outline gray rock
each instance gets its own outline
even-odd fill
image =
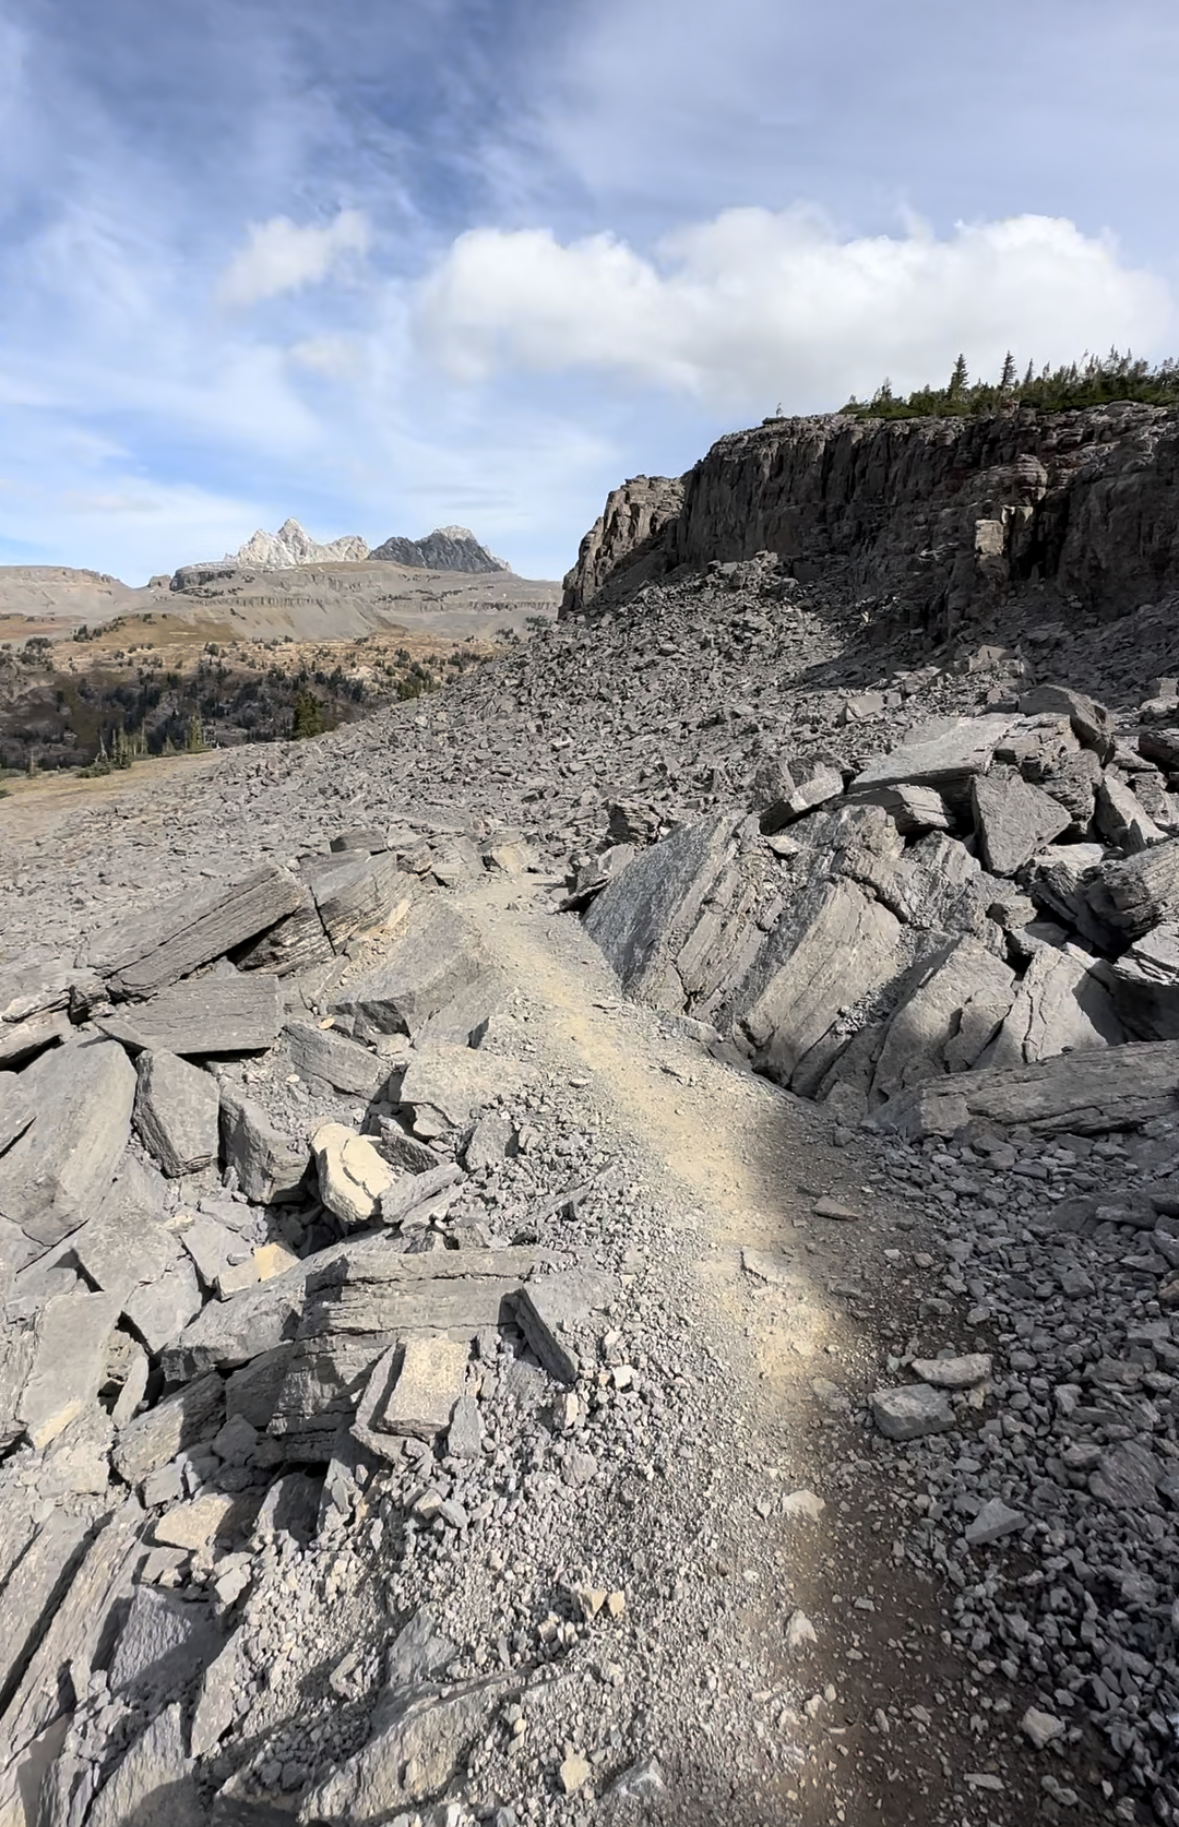
[[[156,908],[138,909],[89,939],[79,960],[99,971],[119,994],[143,997],[174,983],[266,930],[299,907],[303,888],[288,871],[268,862],[232,886],[215,888],[196,899],[187,887]]]
[[[1069,826],[1072,816],[1057,801],[1013,772],[997,769],[987,776],[976,776],[971,783],[972,807],[985,867],[997,876],[1011,876]]]
[[[469,1350],[468,1344],[440,1336],[428,1338],[411,1338],[392,1357],[384,1356],[374,1371],[359,1420],[374,1432],[428,1439],[448,1430],[465,1387]]]
[[[415,1225],[443,1215],[456,1198],[465,1178],[463,1170],[457,1163],[447,1162],[421,1173],[404,1175],[380,1195],[380,1212],[384,1223],[393,1226]]]
[[[514,1124],[507,1112],[495,1111],[485,1115],[476,1123],[464,1147],[463,1159],[468,1171],[474,1173],[497,1167],[503,1163],[514,1150],[516,1137]]]
[[[266,1204],[297,1196],[310,1164],[307,1145],[295,1143],[275,1125],[259,1104],[222,1086],[220,1096],[220,1123],[226,1166],[236,1169],[240,1188],[252,1202]]]
[[[213,1751],[243,1711],[248,1699],[248,1670],[244,1664],[238,1637],[233,1635],[205,1669],[194,1707],[190,1737],[190,1751],[193,1758],[203,1758]]]
[[[1042,684],[1021,695],[1019,702],[1020,711],[1022,715],[1061,714],[1069,716],[1074,733],[1082,744],[1097,751],[1104,760],[1112,750],[1115,738],[1113,720],[1105,707],[1079,692],[1058,685]]]
[[[121,1048],[106,1040],[64,1046],[35,1060],[21,1075],[21,1090],[35,1108],[36,1117],[0,1159],[0,1216],[17,1226],[34,1243],[48,1249],[92,1218],[111,1180],[128,1139],[136,1086],[135,1072]]]
[[[990,1377],[992,1370],[992,1359],[989,1353],[972,1353],[964,1355],[912,1360],[912,1368],[923,1382],[942,1389],[960,1389],[972,1387]]]
[[[941,1077],[949,1070],[967,1070],[974,1066],[1008,1012],[1015,989],[1014,972],[976,939],[964,937],[938,952],[925,966],[923,978],[890,1019],[873,1077],[871,1097],[877,1103],[928,1079]]]
[[[1167,921],[1153,928],[1111,965],[1105,966],[1103,975],[1119,1018],[1133,1038],[1148,1041],[1179,1040],[1179,921]]]
[[[1104,863],[1084,884],[1087,901],[1095,919],[1123,942],[1138,939],[1166,919],[1179,917],[1179,838],[1172,838],[1128,859]]]
[[[225,1392],[221,1377],[211,1373],[191,1383],[120,1428],[112,1459],[120,1477],[130,1486],[137,1487],[156,1469],[172,1461],[180,1452],[217,1435],[225,1414]]]
[[[700,823],[685,826],[661,842],[643,850],[609,882],[587,913],[585,926],[630,994],[638,1001],[679,1011],[683,1006],[683,988],[673,963],[696,923],[708,894],[733,853],[733,837],[741,815],[725,810]]]
[[[352,939],[365,937],[397,925],[409,912],[415,891],[409,876],[399,868],[397,856],[388,853],[318,859],[314,866],[305,870],[323,926],[334,951],[341,952]]]
[[[123,1303],[123,1314],[143,1341],[150,1354],[156,1355],[177,1338],[202,1307],[202,1296],[193,1265],[181,1255],[158,1279],[133,1290]]]
[[[132,1745],[100,1791],[87,1817],[87,1827],[168,1827],[207,1827],[208,1815],[200,1799],[192,1759],[185,1753],[181,1706],[175,1703],[159,1714]]]
[[[956,1076],[952,1081],[919,1087],[884,1107],[876,1120],[909,1136],[951,1135],[971,1117],[1003,1125],[1025,1124],[1038,1133],[1104,1134],[1172,1115],[1179,1092],[1179,1041],[1128,1045],[1058,1057],[1010,1070],[979,1071]]]
[[[578,1378],[580,1354],[591,1348],[602,1328],[600,1317],[619,1296],[619,1281],[607,1272],[589,1268],[578,1268],[535,1278],[524,1286],[516,1301],[517,1318],[527,1340],[545,1368],[556,1380],[571,1384]]]
[[[356,1039],[374,1041],[386,1035],[403,1033],[415,1038],[427,1021],[482,975],[487,963],[478,931],[455,910],[434,896],[418,902],[393,942],[384,949],[379,963],[338,992],[331,1007],[341,1025],[349,1024]]]
[[[1138,1441],[1128,1440],[1103,1453],[1096,1468],[1089,1476],[1088,1485],[1092,1494],[1111,1508],[1133,1512],[1158,1508],[1157,1490],[1163,1469],[1157,1457]]]
[[[293,1067],[305,1077],[321,1079],[339,1091],[363,1097],[367,1100],[375,1099],[389,1076],[389,1063],[354,1040],[333,1030],[324,1030],[293,1021],[284,1030]]]
[[[955,1423],[953,1410],[946,1395],[922,1383],[874,1392],[868,1399],[877,1428],[887,1438],[898,1441],[909,1441],[952,1429]]]
[[[901,834],[906,837],[919,836],[930,831],[948,831],[952,822],[944,800],[934,788],[902,783],[857,790],[857,798],[864,803],[879,805],[889,813]]]
[[[336,956],[310,889],[301,887],[299,903],[293,911],[250,944],[236,952],[236,961],[240,970],[247,972],[260,971],[274,974],[279,977],[289,977],[301,971],[333,964]]]
[[[758,822],[764,835],[776,835],[817,807],[841,796],[843,792],[843,777],[838,768],[821,762],[792,761],[782,768],[779,792],[761,814]]]
[[[13,1072],[0,1072],[0,1155],[30,1126],[34,1118],[34,1109],[21,1085],[20,1079]]]
[[[309,1793],[296,1817],[300,1823],[313,1823],[323,1819],[345,1820],[357,1827],[391,1818],[402,1803],[420,1801],[443,1790],[470,1744],[485,1734],[501,1703],[520,1690],[521,1678],[511,1673],[460,1683],[446,1690],[423,1683],[415,1689],[394,1688],[383,1696],[374,1715],[369,1742]]]
[[[1110,994],[1094,967],[1099,962],[1073,946],[1059,949],[1044,947],[1034,953],[1025,975],[1016,988],[1009,1011],[993,1043],[977,1062],[980,1068],[1006,1069],[1067,1053],[1120,1045],[1127,1037]]]
[[[17,1568],[4,1591],[4,1629],[0,1642],[0,1706],[8,1708],[30,1658],[52,1621],[61,1593],[82,1562],[89,1530],[85,1516],[73,1516],[58,1508],[53,1508],[27,1544]],[[6,1750],[11,1741],[5,1738]]]
[[[1114,774],[1106,773],[1097,788],[1095,819],[1099,832],[1108,842],[1119,846],[1130,854],[1140,853],[1152,845],[1164,841],[1165,833],[1159,829],[1131,788]]]
[[[118,1314],[118,1303],[105,1293],[68,1292],[49,1300],[36,1319],[33,1360],[16,1412],[34,1448],[44,1448],[75,1418],[94,1403],[104,1380],[109,1339]]]
[[[1008,732],[1013,719],[1008,713],[956,720],[951,726],[927,737],[917,736],[872,761],[855,779],[848,793],[855,797],[878,788],[903,784],[935,787],[952,804],[968,799],[972,779],[989,771],[996,746]]]
[[[234,972],[227,975],[214,974],[175,985],[115,1017],[101,1018],[100,1028],[133,1050],[154,1049],[187,1057],[199,1057],[268,1051],[278,1036],[284,1015],[279,978],[262,973],[245,974]]]
[[[134,1120],[141,1139],[166,1174],[175,1178],[200,1171],[218,1159],[218,1086],[207,1073],[170,1053],[146,1050],[139,1058]]]
[[[111,1692],[118,1694],[133,1688],[139,1697],[176,1695],[205,1664],[216,1643],[216,1627],[208,1610],[153,1586],[137,1586],[129,1611],[118,1638],[109,1670]]]
[[[983,1504],[974,1518],[967,1526],[963,1536],[970,1547],[987,1545],[1024,1527],[1027,1520],[1025,1515],[1009,1507],[1000,1498],[992,1498]]]

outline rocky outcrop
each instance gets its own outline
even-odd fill
[[[684,479],[640,476],[627,481],[608,496],[605,509],[581,541],[575,566],[566,574],[560,615],[575,614],[592,602],[608,585],[612,596],[629,593],[670,568],[673,533],[684,504]]]
[[[563,616],[621,597],[677,566],[741,560],[772,550],[803,580],[822,571],[921,624],[947,629],[1032,582],[1049,583],[1060,597],[1113,617],[1179,585],[1179,533],[1174,506],[1179,467],[1179,411],[1130,403],[1044,416],[1027,409],[985,419],[874,421],[839,415],[775,420],[721,438],[680,483],[639,477],[613,493],[566,580]]]
[[[511,567],[481,544],[470,530],[455,524],[437,529],[418,541],[394,535],[367,555],[373,559],[386,560],[410,567],[467,573],[510,572]]]
[[[288,518],[275,534],[260,529],[233,554],[226,555],[225,564],[265,570],[278,570],[309,563],[363,561],[368,555],[367,543],[358,535],[344,536],[327,543],[318,542],[307,533],[296,519]]]

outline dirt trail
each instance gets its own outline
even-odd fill
[[[686,1540],[708,1541],[713,1592],[665,1609],[655,1633],[667,1646],[661,1664],[669,1717],[692,1720],[705,1689],[703,1740],[696,1745],[699,1809],[676,1822],[771,1824],[961,1823],[973,1827],[1041,1818],[1040,1769],[1015,1727],[1029,1697],[977,1677],[944,1638],[954,1587],[939,1589],[902,1551],[913,1486],[895,1452],[862,1431],[858,1398],[885,1380],[886,1354],[898,1345],[880,1321],[913,1316],[916,1305],[884,1249],[910,1257],[922,1244],[911,1216],[866,1183],[873,1162],[860,1140],[834,1148],[830,1120],[814,1107],[713,1059],[672,1020],[621,1000],[616,981],[581,928],[507,883],[465,898],[489,951],[527,996],[528,1030],[543,1064],[586,1085],[606,1129],[645,1169],[646,1183],[672,1216],[672,1249],[654,1268],[665,1308],[702,1339],[715,1367],[716,1438],[702,1439],[677,1488]],[[782,1513],[781,1496],[805,1487],[827,1503],[819,1522],[802,1525]],[[783,1285],[763,1285],[742,1270],[742,1249],[775,1253]],[[788,1621],[801,1610],[814,1625],[819,1642],[800,1653],[787,1650]],[[812,1215],[817,1194],[832,1195],[863,1216],[838,1224]],[[1067,1817],[1076,1823],[1108,1818],[1082,1801]],[[748,1694],[748,1670],[765,1683]]]

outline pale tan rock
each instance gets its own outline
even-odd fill
[[[212,1493],[177,1506],[156,1519],[154,1535],[157,1543],[193,1551],[204,1550],[229,1524],[238,1501],[231,1495]]]
[[[392,1187],[398,1177],[371,1142],[338,1122],[322,1125],[313,1135],[311,1143],[319,1176],[320,1196],[325,1206],[345,1224],[358,1225],[370,1222],[378,1213],[382,1194]]]
[[[255,1278],[259,1281],[265,1281],[296,1266],[300,1259],[285,1245],[276,1241],[254,1247],[253,1259],[257,1274]]]
[[[34,1448],[43,1449],[96,1400],[105,1370],[109,1337],[118,1315],[118,1303],[103,1293],[69,1292],[52,1298],[38,1316],[33,1364],[20,1401],[18,1414]]]

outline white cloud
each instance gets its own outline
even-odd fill
[[[231,307],[244,307],[324,279],[330,270],[349,255],[363,256],[370,244],[370,227],[362,210],[344,208],[326,227],[300,226],[284,215],[250,226],[247,245],[236,254],[223,273],[217,291],[218,302]]]
[[[841,239],[819,211],[800,205],[778,213],[759,208],[733,209],[667,237],[649,260],[615,237],[596,235],[564,246],[548,230],[477,229],[459,237],[420,292],[419,332],[454,376],[474,380],[504,369],[551,373],[583,367],[678,393],[722,411],[784,403],[807,411],[836,405],[851,392],[869,393],[887,373],[897,389],[939,380],[960,349],[974,372],[995,374],[1008,347],[1023,361],[1065,360],[1115,344],[1149,350],[1164,339],[1175,317],[1169,290],[1158,277],[1123,264],[1111,239],[1086,236],[1069,220],[1033,215],[959,226],[945,239],[913,220],[902,235]]]

